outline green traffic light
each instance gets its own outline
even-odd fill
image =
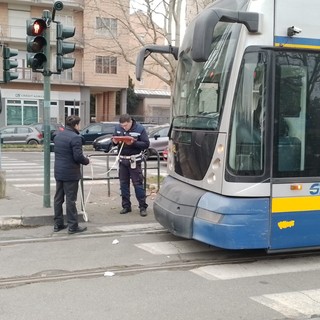
[[[39,52],[43,51],[44,48],[47,44],[47,42],[45,38],[41,36],[36,36],[38,37],[28,37],[27,50],[29,52]]]
[[[27,65],[30,69],[31,67],[33,71],[44,68],[44,65],[47,61],[45,54],[41,53],[37,53],[35,54],[27,54]]]
[[[9,69],[17,68],[18,64],[17,60],[11,60],[10,58],[18,55],[18,50],[3,46],[3,50],[2,54],[3,58],[3,81],[7,83],[11,81],[12,80],[18,79],[19,75],[18,72],[9,71],[11,70]]]
[[[75,44],[70,42],[63,42],[63,40],[58,39],[57,42],[57,53],[58,55],[62,55],[70,53],[75,51]]]
[[[57,56],[57,61],[56,59],[57,66],[57,70],[60,71],[67,69],[73,68],[75,65],[75,59],[73,58],[64,58],[61,56]]]
[[[57,24],[56,35],[57,43],[56,41],[57,48],[57,52],[56,50],[57,55],[56,60],[57,71],[60,72],[66,69],[70,69],[74,67],[75,65],[75,60],[76,59],[72,58],[62,57],[66,54],[71,53],[75,51],[75,44],[71,42],[64,42],[64,39],[70,38],[74,36],[75,34],[75,27],[73,27],[69,26],[65,27],[59,22]]]

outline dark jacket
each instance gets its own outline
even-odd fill
[[[54,151],[55,155],[54,174],[56,180],[65,181],[73,181],[81,179],[80,164],[87,165],[90,160],[83,155],[82,144],[82,140],[81,136],[78,131],[68,126],[64,130],[60,132],[55,135],[54,140]]]
[[[124,144],[121,151],[121,155],[129,156],[138,154],[149,147],[150,143],[148,135],[144,127],[139,123],[132,119],[132,125],[129,131],[126,131],[122,128],[120,124],[117,125],[115,129],[114,136],[131,136],[135,138],[136,140],[132,145],[128,145]],[[119,151],[121,147],[121,143],[118,144]]]

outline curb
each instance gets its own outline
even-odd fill
[[[25,217],[17,215],[13,215],[11,216],[4,216],[0,217],[0,228],[11,227],[18,227],[22,226],[27,227],[46,226],[53,225],[54,221],[53,220],[53,215],[51,216],[46,215],[42,216],[33,216]],[[85,222],[84,217],[83,219],[83,214],[80,213],[78,214],[79,222]]]
[[[0,218],[0,227],[8,227],[21,226],[23,218],[20,216],[3,216],[1,217]]]

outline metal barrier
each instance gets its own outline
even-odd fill
[[[81,166],[81,179],[80,181],[81,185],[82,199],[84,199],[84,181],[89,180],[107,180],[108,197],[112,196],[111,195],[110,185],[110,181],[115,179],[119,179],[118,172],[116,169],[117,175],[115,176],[112,175],[113,168],[110,165],[110,157],[116,157],[119,155],[113,151],[116,149],[112,148],[108,153],[96,153],[87,155],[90,158],[106,158],[106,176],[102,177],[96,177],[92,176],[91,178],[87,178],[83,176],[83,166]],[[152,156],[156,156],[157,158],[156,166],[148,167],[147,162],[144,156],[142,157],[144,182],[144,189],[147,190],[147,169],[157,169],[157,192],[160,187],[160,156],[158,152],[152,148],[148,148],[152,151]]]

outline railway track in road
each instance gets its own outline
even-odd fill
[[[202,258],[191,258],[180,253],[175,260],[158,263],[143,265],[131,264],[133,265],[116,265],[96,268],[75,270],[71,271],[63,270],[48,270],[29,275],[7,277],[5,278],[0,278],[0,289],[39,283],[53,282],[82,279],[86,279],[102,277],[109,275],[121,276],[149,272],[165,271],[190,270],[203,267],[210,266],[244,264],[248,264],[260,261],[280,260],[300,258],[320,257],[320,251],[311,251],[286,253],[268,254],[263,250],[237,251],[230,251],[212,247],[210,250],[205,252]],[[97,238],[115,236],[131,236],[147,234],[151,232],[150,230],[143,230],[139,229],[128,233],[128,231],[108,233],[99,233],[83,235],[79,235],[75,237],[65,236],[60,236],[36,238],[8,240],[0,241],[0,249],[6,246],[42,242],[65,241],[70,241],[81,238]],[[166,233],[166,230],[154,230],[153,233]]]
[[[237,264],[254,262],[258,260],[285,259],[290,259],[300,257],[308,257],[316,255],[319,255],[319,252],[300,253],[275,255],[266,255],[258,254],[247,256],[246,255],[234,257],[227,257],[223,252],[224,257],[215,259],[210,258],[197,260],[193,260],[177,261],[160,264],[146,265],[122,265],[103,268],[98,268],[72,271],[58,270],[47,271],[31,275],[4,278],[0,278],[0,289],[8,288],[18,286],[39,283],[53,282],[70,280],[96,278],[106,276],[106,272],[110,275],[120,276],[129,275],[147,272],[185,270],[189,270],[206,266],[220,265],[225,264]],[[219,256],[219,251],[216,252]]]

